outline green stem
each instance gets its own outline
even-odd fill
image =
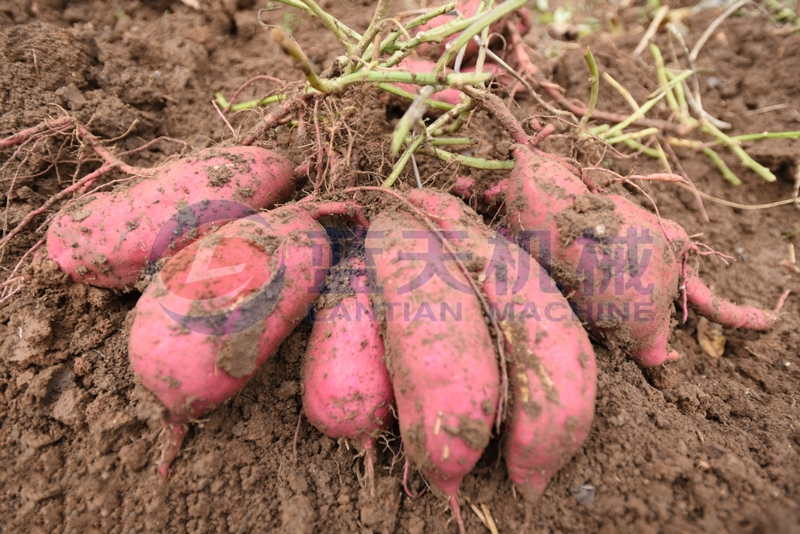
[[[408,22],[404,27],[407,32],[414,28],[426,23],[436,17],[454,10],[457,4],[457,0],[451,0],[450,2],[434,9],[429,10]],[[395,30],[388,35],[380,44],[380,52],[395,52],[392,46],[404,33],[399,30]],[[372,53],[373,45],[369,44],[361,58],[372,58]]]
[[[745,166],[750,169],[763,178],[766,182],[772,182],[776,180],[775,175],[768,169],[751,158],[739,144],[739,142],[726,135],[709,121],[704,119],[701,123],[703,131],[713,136],[724,145],[728,147],[741,161]]]
[[[632,139],[626,139],[622,141],[626,146],[644,154],[649,157],[656,159],[659,159],[660,157],[658,150],[652,148],[646,147],[642,144]]]
[[[613,145],[618,143],[623,142],[628,139],[640,139],[647,136],[654,135],[659,133],[659,129],[654,127],[635,132],[626,134],[611,138],[606,139],[606,142]]]
[[[270,33],[271,37],[282,49],[286,54],[290,56],[302,71],[311,86],[321,92],[328,93],[332,91],[326,90],[328,80],[321,80],[317,75],[313,67],[305,54],[299,46],[294,40],[286,31],[279,27],[273,27]]]
[[[437,89],[431,85],[426,85],[420,89],[419,93],[412,103],[398,122],[394,130],[390,146],[392,156],[396,156],[402,146],[405,139],[417,123],[421,121],[425,113],[428,109],[424,102],[432,96]]]
[[[347,36],[354,41],[358,41],[361,39],[361,35],[336,19],[323,11],[324,17],[320,17],[316,12],[311,9],[305,4],[299,0],[276,0],[282,4],[302,10],[311,15],[320,18],[324,21],[328,19],[330,24],[331,23],[338,25]],[[341,43],[347,48],[349,41],[346,41]]]
[[[383,90],[390,93],[413,101],[417,95],[413,93],[404,90],[396,86],[385,83],[379,83],[378,87]],[[444,111],[448,111],[454,107],[455,105],[431,99],[426,99],[425,103],[432,108]]]
[[[497,160],[490,160],[479,158],[466,156],[450,152],[442,149],[431,147],[424,147],[419,150],[424,154],[434,156],[445,162],[450,162],[454,161],[459,163],[464,166],[472,168],[488,170],[509,170],[513,168],[514,164],[512,160],[503,161]]]
[[[259,99],[246,101],[230,105],[229,111],[236,112],[265,106],[274,103],[283,101],[287,98],[285,94],[278,94]],[[215,93],[216,100],[222,109],[228,108],[229,103],[221,93]]]
[[[717,166],[724,179],[734,186],[739,186],[742,182],[730,169],[716,152],[709,148],[703,148],[702,152],[711,159],[713,163]]]
[[[228,107],[229,103],[229,102],[221,92],[217,92],[214,94],[215,100],[220,107],[223,110]]]
[[[431,139],[431,146],[470,146],[476,144],[475,140],[470,138],[448,137],[440,137]]]
[[[706,144],[696,140],[684,139],[673,137],[668,137],[667,140],[671,146],[674,146],[696,150],[702,150],[704,147]]]
[[[414,152],[420,147],[426,136],[423,134],[414,139],[404,152],[396,163],[391,173],[383,183],[381,187],[391,187],[397,179],[402,171],[408,163]]]
[[[416,49],[422,43],[427,43],[434,42],[439,43],[448,37],[465,29],[477,19],[477,17],[473,17],[466,19],[457,19],[446,24],[432,28],[419,34],[410,40],[399,43],[398,48],[389,59],[380,66],[391,67],[396,65]]]
[[[584,56],[590,72],[590,76],[589,80],[591,85],[590,96],[586,111],[579,124],[579,128],[584,128],[590,119],[598,101],[599,91],[599,71],[594,57],[591,51],[590,47],[586,46]]]
[[[489,29],[488,25],[480,31],[480,46],[475,68],[476,72],[482,72],[486,56],[486,52],[488,48]],[[478,8],[477,13],[483,13],[484,7],[491,10],[494,4],[494,0],[489,0],[485,7],[483,2],[480,3]]]
[[[747,134],[736,136],[731,136],[730,139],[738,142],[767,139],[796,139],[800,138],[800,131],[791,131],[789,132],[767,132]]]
[[[697,125],[695,119],[689,115],[689,108],[683,88],[683,84],[680,83],[674,86],[675,97],[679,108],[680,117],[684,120],[683,121],[693,126]],[[674,79],[676,75],[667,69],[666,73],[670,82]]]
[[[439,137],[452,134],[460,130],[463,124],[464,118],[468,115],[469,111],[468,110],[463,112],[456,117],[455,121],[449,125],[432,131],[432,137]]]
[[[471,41],[473,37],[479,33],[485,28],[516,10],[524,6],[528,0],[506,0],[504,3],[482,15],[465,29],[451,44],[441,57],[437,63],[436,70],[441,70],[452,61],[459,49]]]
[[[640,107],[629,91],[613,78],[608,72],[603,72],[603,79],[615,89],[623,98],[634,111],[639,109]]]
[[[634,122],[644,117],[645,114],[659,101],[666,95],[666,89],[661,89],[656,95],[646,102],[635,112],[626,119],[608,130],[602,137],[607,138],[613,135],[619,134],[622,130]],[[676,77],[667,87],[679,83],[691,75],[691,71],[687,71]]]
[[[323,23],[336,37],[344,47],[348,55],[351,55],[353,51],[353,45],[342,24],[339,20],[325,12],[314,0],[302,0],[312,13],[318,17]]]
[[[335,79],[329,80],[322,80],[324,88],[323,92],[330,93],[342,93],[347,86],[360,83],[407,83],[425,86],[426,85],[454,87],[469,85],[475,85],[488,80],[493,76],[489,73],[452,73],[441,77],[433,73],[414,73],[398,71],[368,71],[364,72],[358,72]]]
[[[424,133],[412,141],[396,163],[393,168],[391,173],[383,183],[381,187],[391,187],[407,164],[413,154],[429,136],[428,132],[435,132],[450,120],[458,116],[463,112],[471,108],[473,104],[470,102],[457,105],[451,110],[444,114],[431,124]]]
[[[672,111],[679,111],[678,103],[673,93],[671,88],[668,88],[669,84],[668,78],[662,55],[660,50],[653,42],[649,46],[652,57],[653,56],[655,63],[657,78],[661,86],[666,92],[666,100],[669,107]]]
[[[378,0],[378,4],[368,27],[362,37],[358,42],[352,54],[357,57],[361,57],[366,47],[372,43],[372,41],[378,33],[380,22],[385,19],[389,8],[393,0]],[[351,61],[347,72],[352,73],[360,63]]]

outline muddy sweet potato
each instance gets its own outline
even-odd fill
[[[168,260],[137,303],[129,340],[129,356],[132,367],[144,386],[160,400],[164,407],[164,443],[159,471],[166,478],[170,464],[179,450],[189,422],[216,408],[240,390],[308,312],[331,262],[331,250],[323,229],[303,206],[291,205],[232,222],[190,245]]]
[[[388,366],[391,373],[401,434],[408,457],[426,476],[433,486],[448,498],[459,525],[463,528],[456,494],[463,478],[471,471],[489,442],[499,395],[499,371],[490,336],[480,306],[465,277],[443,254],[435,235],[409,213],[387,210],[372,219],[366,241],[367,267],[374,268],[373,299],[383,324]]]
[[[275,152],[255,147],[229,147],[208,149],[154,169],[152,176],[125,190],[114,192],[99,192],[81,198],[57,214],[47,231],[47,249],[49,256],[76,282],[83,282],[100,287],[120,289],[132,287],[147,269],[149,262],[159,260],[164,255],[173,254],[211,228],[287,200],[294,188],[293,170],[289,161]]]
[[[594,352],[588,336],[564,297],[558,292],[549,276],[528,253],[486,227],[475,213],[451,195],[429,190],[415,190],[408,195],[409,201],[428,213],[442,229],[451,232],[453,245],[458,252],[471,254],[471,262],[478,268],[476,276],[503,334],[510,390],[509,409],[502,437],[503,457],[512,481],[530,504],[542,494],[550,477],[560,470],[579,449],[587,436],[593,420],[597,374]]]
[[[576,311],[592,333],[609,345],[625,349],[642,366],[655,366],[681,357],[668,345],[674,301],[678,298],[687,255],[692,251],[692,244],[684,229],[675,222],[662,219],[619,195],[591,193],[581,179],[557,161],[542,157],[524,145],[517,145],[511,150],[515,160],[506,195],[506,207],[509,224],[517,239],[550,273],[570,299]],[[710,291],[696,276],[691,275],[685,280],[688,300],[700,314],[726,326],[759,329],[769,328],[778,316],[774,313],[736,305],[713,297]]]
[[[385,351],[379,325],[369,298],[369,287],[363,258],[351,258],[333,269],[330,276],[336,278],[335,287],[322,297],[314,317],[314,322],[303,366],[302,383],[304,413],[314,427],[333,439],[346,438],[358,444],[365,452],[365,472],[368,486],[374,493],[374,469],[375,445],[378,437],[387,431],[394,421],[392,412],[393,396],[391,380],[384,360]]]

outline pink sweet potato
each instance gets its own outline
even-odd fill
[[[619,346],[628,351],[637,362],[647,368],[681,357],[668,347],[673,302],[678,296],[685,259],[692,245],[684,229],[672,221],[664,220],[619,195],[590,193],[581,179],[555,160],[546,158],[522,145],[516,145],[512,152],[516,163],[511,175],[506,201],[509,224],[523,244],[550,272],[573,303],[579,316],[586,322],[591,332],[611,346]],[[695,275],[685,280],[689,301],[702,314],[725,325],[762,329],[772,326],[777,315],[753,308],[744,308],[716,299]]]
[[[580,448],[588,434],[593,417],[597,375],[594,353],[587,334],[571,310],[565,298],[557,291],[548,291],[553,285],[548,274],[523,250],[485,227],[474,212],[452,196],[434,191],[417,190],[409,194],[410,201],[431,215],[441,228],[465,237],[453,240],[456,251],[471,253],[473,264],[482,265],[476,274],[503,334],[511,393],[509,413],[502,440],[505,460],[510,477],[527,501],[531,502],[542,494],[550,477],[563,467]]]
[[[365,451],[365,472],[369,487],[374,493],[374,470],[375,446],[377,438],[388,430],[395,420],[392,413],[393,395],[391,380],[384,359],[385,351],[379,325],[369,299],[369,287],[363,258],[354,258],[333,269],[331,276],[337,279],[335,291],[323,298],[342,298],[336,302],[323,302],[323,308],[317,310],[304,362],[302,382],[304,412],[313,426],[333,439],[346,438],[359,444]]]
[[[137,303],[129,340],[129,357],[133,369],[147,389],[154,393],[164,406],[164,445],[159,469],[164,479],[186,433],[186,423],[212,410],[239,391],[307,313],[317,294],[331,261],[331,250],[323,229],[312,217],[305,205],[291,205],[232,222],[190,245],[168,260]]]
[[[459,525],[463,528],[456,494],[463,477],[471,471],[489,442],[499,396],[499,371],[490,336],[477,298],[470,288],[464,275],[444,256],[433,233],[411,215],[402,211],[391,212],[387,210],[373,218],[366,242],[368,268],[374,264],[373,299],[383,322],[388,364],[392,377],[401,434],[409,458],[449,500]]]
[[[123,191],[97,193],[83,197],[57,214],[47,232],[47,248],[49,256],[76,282],[83,282],[100,287],[121,289],[134,286],[151,261],[157,261],[163,252],[172,255],[213,226],[203,222],[215,221],[216,228],[232,220],[287,200],[294,188],[293,170],[289,161],[272,151],[255,147],[233,147],[208,149],[154,169],[152,176]]]

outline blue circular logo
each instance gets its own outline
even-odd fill
[[[225,236],[219,233],[219,238],[208,241],[204,246],[192,248],[192,252],[176,255],[167,259],[158,275],[167,293],[157,297],[160,306],[169,317],[186,329],[205,335],[230,335],[253,326],[273,311],[281,295],[285,276],[285,264],[282,248],[279,258],[264,248],[262,235],[261,243],[244,235]],[[155,276],[160,260],[172,251],[182,249],[203,235],[206,239],[215,233],[207,234],[213,225],[223,225],[238,219],[246,219],[264,227],[274,236],[272,226],[251,207],[229,201],[204,201],[186,206],[170,218],[159,231],[151,249],[149,264],[151,278]],[[171,308],[189,311],[178,312]]]

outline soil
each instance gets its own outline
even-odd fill
[[[0,532],[456,532],[445,502],[430,491],[413,500],[403,493],[397,438],[379,451],[375,499],[361,486],[363,463],[352,448],[325,437],[301,417],[299,374],[311,325],[302,323],[237,397],[192,426],[167,484],[157,483],[159,408],[132,373],[126,359],[130,314],[139,295],[74,284],[41,256],[20,271],[30,282],[0,304]],[[531,532],[800,533],[800,313],[800,274],[780,264],[787,258],[787,243],[800,244],[800,236],[781,237],[800,228],[800,211],[790,204],[755,211],[704,202],[710,221],[705,223],[692,194],[669,183],[644,183],[663,216],[676,220],[711,248],[735,257],[728,266],[714,256],[699,259],[702,278],[721,296],[745,304],[771,308],[785,288],[792,290],[779,323],[766,334],[724,329],[727,342],[722,358],[706,355],[696,338],[698,316],[676,326],[670,341],[682,360],[644,371],[620,353],[596,347],[599,375],[596,417],[588,440],[532,509]],[[0,0],[0,138],[68,113],[120,153],[163,135],[201,149],[234,137],[210,103],[215,90],[229,96],[248,78],[265,74],[293,82],[302,77],[259,25],[256,12],[264,4],[248,0],[198,0],[199,11],[180,1]],[[732,124],[731,133],[800,130],[800,34],[768,21],[756,11],[724,21],[697,57],[703,105],[711,114]],[[577,44],[553,40],[543,28],[535,28],[525,40],[550,59],[548,67],[569,98],[588,99],[589,88],[582,50],[588,44],[600,64],[642,104],[657,86],[647,51],[638,59],[632,54],[647,25],[642,6],[623,3],[584,7],[604,27]],[[14,148],[1,151],[3,191],[15,187],[2,212],[6,231],[72,180],[99,166],[72,136],[51,136],[10,161]],[[720,149],[730,168],[744,180],[740,187],[729,186],[705,157],[687,149],[677,151],[683,167],[701,192],[742,204],[764,204],[791,197],[798,166],[798,141],[779,139],[745,145],[750,154],[774,172],[778,181],[766,183]],[[487,532],[474,510],[486,504],[500,532],[519,532],[526,512],[498,459],[498,446],[493,441],[476,471],[465,479],[460,494],[467,532]],[[327,68],[342,50],[323,27],[286,8],[263,13],[263,20],[288,26],[317,69]],[[601,160],[621,174],[662,170],[652,160],[614,157],[575,137],[560,126],[543,146],[591,166]],[[390,133],[398,105],[374,94],[355,90],[349,96],[377,132]],[[325,1],[321,4],[356,30],[367,28],[374,1]],[[377,184],[389,165],[373,141],[357,155],[359,184]],[[4,250],[0,267],[8,273],[43,234],[45,216]],[[498,129],[476,120],[470,128],[484,141],[473,155],[504,158],[510,144]],[[184,149],[181,144],[165,140],[125,158],[132,165],[151,166]],[[457,171],[420,157],[420,168],[427,181],[445,188]],[[720,11],[697,12],[684,20],[690,47]],[[299,166],[306,151],[283,132],[261,143],[278,147]],[[599,104],[604,110],[628,114],[626,101],[604,83]],[[245,132],[263,112],[255,111],[233,115],[232,128]],[[258,98],[281,87],[260,81],[243,92],[242,99]],[[513,111],[520,118],[539,112],[531,99],[521,95]],[[409,489],[417,493],[424,482],[412,469]],[[670,49],[665,33],[655,36],[662,50]],[[657,107],[653,115],[667,120],[669,110]],[[631,189],[629,194],[649,206],[646,197]],[[484,181],[498,176],[473,172]]]

